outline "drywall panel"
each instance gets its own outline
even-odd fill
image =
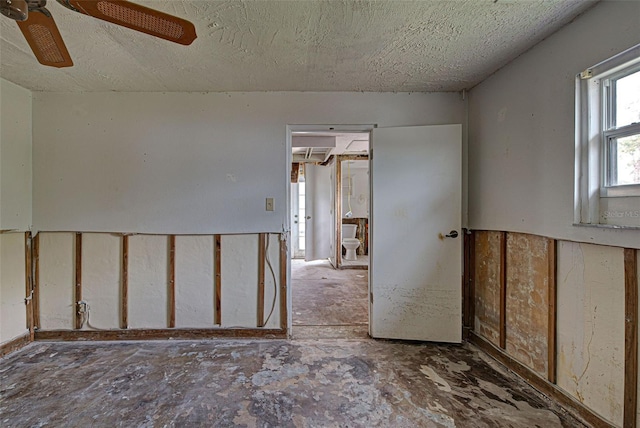
[[[579,72],[640,42],[637,31],[640,26],[640,1],[603,1],[472,89],[469,95],[469,224],[472,229],[519,231],[568,240],[640,248],[640,230],[609,230],[571,226],[574,221],[575,107],[575,77]]]
[[[73,329],[75,316],[75,287],[75,233],[41,233],[37,236],[39,240],[39,277],[37,282],[39,294],[40,326],[41,330],[68,329]]]
[[[129,237],[129,255],[128,312],[129,328],[168,328],[169,310],[168,303],[169,237],[161,235],[137,235]]]
[[[221,302],[222,327],[250,327],[255,328],[257,324],[258,286],[258,249],[259,237],[255,234],[248,234],[244,235],[226,235],[221,237],[221,277],[222,281]]]
[[[557,379],[558,386],[603,417],[618,426],[622,426],[623,419],[625,324],[625,305],[624,264],[623,249],[611,247],[560,241],[557,248]]]
[[[6,233],[0,235],[0,343],[6,342],[27,333],[25,299],[26,280],[25,263],[25,233]]]
[[[458,93],[300,93],[296,92],[236,93],[55,93],[39,92],[33,95],[34,226],[41,230],[68,230],[146,233],[207,234],[281,232],[288,229],[289,215],[286,209],[290,180],[287,146],[287,124],[377,124],[381,126],[399,126],[462,123],[464,118],[464,103]],[[265,211],[266,197],[275,198],[275,211]]]
[[[507,233],[506,256],[506,349],[509,354],[544,377],[547,375],[548,359],[549,271],[549,247],[552,241],[546,238],[532,235],[515,233]]]
[[[193,327],[205,328],[214,326],[214,309],[215,305],[214,296],[214,237],[209,235],[202,236],[175,236],[175,283],[176,305],[176,327]]]
[[[82,300],[86,301],[89,306],[89,316],[88,323],[85,323],[84,328],[97,328],[102,329],[119,328],[120,321],[121,299],[122,240],[121,236],[107,234],[86,233],[82,234]]]
[[[500,306],[501,276],[501,250],[503,233],[499,232],[477,231],[475,235],[475,264],[474,271],[475,313],[474,330],[495,345],[500,347],[500,318],[501,310]]]
[[[0,221],[0,230],[7,230],[14,229],[23,231],[28,230],[32,223],[32,99],[31,92],[3,79],[0,79]]]

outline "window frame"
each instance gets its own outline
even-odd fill
[[[620,79],[635,73],[640,72],[640,61],[627,66],[616,72],[601,78],[602,118],[602,157],[603,161],[602,166],[602,183],[600,191],[600,197],[617,197],[640,196],[640,183],[628,184],[612,184],[614,174],[617,168],[615,164],[613,145],[612,142],[617,139],[635,135],[640,135],[640,121],[619,127],[615,124],[616,108],[617,86],[616,82]]]
[[[607,204],[614,198],[626,198],[631,201],[630,206],[640,206],[640,184],[618,185],[611,185],[611,151],[609,146],[614,139],[640,133],[640,122],[617,128],[612,124],[615,111],[615,95],[611,89],[611,82],[640,70],[640,44],[639,44],[576,75],[576,102],[575,106],[576,144],[574,225],[591,225],[607,227],[627,227],[623,222],[612,224],[601,216],[601,204]],[[640,211],[632,211],[628,217],[634,218],[628,227],[640,228],[640,222],[636,221]]]

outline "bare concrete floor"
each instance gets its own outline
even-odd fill
[[[204,341],[35,343],[0,360],[0,425],[4,427],[200,427],[374,427],[573,427],[582,425],[509,373],[503,371],[471,346],[421,344],[366,340],[218,340]]]
[[[328,261],[305,262],[301,260],[293,259],[292,263],[291,284],[292,290],[294,335],[298,326],[316,327],[339,326],[345,327],[349,326],[360,327],[354,330],[367,331],[368,319],[368,279],[366,270],[335,270]]]

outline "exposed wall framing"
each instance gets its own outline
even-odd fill
[[[213,256],[214,260],[215,282],[214,303],[215,309],[214,314],[215,318],[214,324],[221,325],[222,321],[222,311],[221,304],[222,286],[221,263],[221,235],[217,234],[218,235],[214,235],[214,254]]]
[[[266,241],[266,234],[260,232],[259,236],[258,251],[258,294],[257,317],[257,327],[264,327],[265,319],[264,321],[265,299],[265,267],[266,247],[265,249]]]
[[[129,250],[129,239],[128,235],[122,235],[122,251],[121,274],[121,310],[120,314],[121,318],[120,327],[122,329],[128,329],[128,282]]]
[[[176,239],[175,235],[171,235],[168,237],[169,241],[169,260],[168,299],[169,313],[168,328],[175,328],[176,324],[176,286],[175,282],[176,278]]]
[[[25,242],[24,246],[25,250],[25,276],[26,280],[25,287],[25,295],[27,323],[27,327],[29,331],[30,341],[34,341],[34,315],[33,284],[33,265],[32,260],[33,256],[32,245],[32,239],[31,232],[25,232]]]
[[[289,294],[287,290],[287,284],[288,280],[287,276],[288,270],[288,260],[287,243],[289,240],[290,235],[280,234],[279,241],[279,248],[280,252],[279,261],[280,290],[279,294],[280,298],[280,329],[286,333],[288,328],[288,321],[287,298]]]
[[[638,404],[637,399],[638,383],[638,317],[638,251],[633,249],[624,249],[625,300],[625,357],[624,380],[624,428],[635,428],[637,425],[637,408]]]
[[[74,327],[77,331],[82,328],[84,312],[83,306],[80,302],[82,301],[82,233],[75,233],[75,263],[74,267],[75,271],[75,285],[74,296],[75,318],[75,323]]]
[[[35,338],[61,338],[67,334],[70,338],[83,339],[95,337],[116,338],[163,337],[170,334],[161,331],[179,331],[170,337],[202,337],[210,330],[211,337],[227,336],[222,327],[238,330],[234,335],[241,337],[244,333],[254,336],[253,330],[266,331],[256,336],[287,335],[287,239],[281,234],[213,235],[147,235],[115,236],[105,233],[41,232],[34,241],[33,259],[34,269],[38,271],[35,294],[42,296],[42,283],[46,284],[47,298],[39,303],[46,305],[47,323],[36,332]],[[89,322],[89,312],[111,313],[112,321],[94,325]],[[97,275],[107,271],[109,278],[105,287]],[[44,257],[46,264],[42,266],[43,236],[45,240]],[[96,293],[96,289],[103,290],[107,295]],[[227,316],[226,321],[222,316],[225,308]],[[105,304],[112,305],[113,309],[105,308]],[[74,316],[69,317],[69,306]],[[217,320],[219,328],[213,328]],[[135,333],[121,333],[128,330]],[[148,333],[152,330],[162,333]]]
[[[33,273],[32,277],[33,285],[33,292],[32,296],[33,308],[33,326],[34,330],[40,328],[40,313],[39,302],[40,302],[39,293],[39,234],[35,234],[37,235],[32,239],[32,257]]]
[[[466,247],[473,249],[472,277],[465,273],[465,293],[473,293],[475,320],[469,339],[521,376],[531,384],[594,426],[614,426],[635,427],[638,407],[638,291],[637,250],[555,240],[541,236],[499,231],[473,231],[473,246],[467,242]],[[506,347],[502,348],[499,331],[506,332]],[[472,255],[465,254],[466,264]],[[502,306],[502,289],[506,300]],[[472,296],[465,296],[465,302]]]

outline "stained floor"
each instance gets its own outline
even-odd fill
[[[368,322],[368,279],[366,270],[353,270],[349,269],[339,270],[334,269],[328,261],[306,262],[294,259],[292,263],[291,282],[292,286],[293,314],[293,326],[366,326]]]
[[[508,372],[502,370],[471,346],[423,344],[365,340],[242,340],[54,343],[36,342],[0,360],[0,426],[7,427],[65,426],[120,427],[405,427],[574,427],[583,426]]]

